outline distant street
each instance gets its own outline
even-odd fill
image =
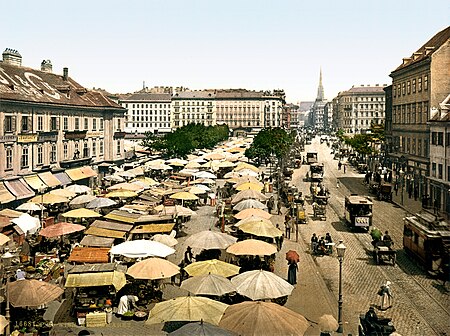
[[[325,236],[326,231],[330,233],[336,243],[342,238],[347,248],[343,265],[343,317],[345,333],[357,334],[359,314],[365,313],[371,305],[378,307],[381,300],[377,293],[380,286],[387,280],[391,281],[394,298],[392,308],[384,312],[377,311],[378,315],[392,318],[397,331],[402,335],[444,335],[450,331],[450,306],[449,293],[440,281],[427,277],[418,264],[405,254],[402,243],[404,210],[391,203],[380,201],[373,198],[373,225],[383,231],[388,230],[395,243],[394,247],[397,251],[397,265],[384,264],[375,265],[372,255],[371,236],[367,233],[350,231],[344,220],[344,196],[351,194],[369,195],[367,188],[363,183],[363,175],[355,172],[349,165],[345,171],[336,169],[338,161],[333,159],[330,148],[315,138],[311,145],[306,145],[306,150],[318,150],[319,161],[325,164],[325,174],[324,183],[331,193],[327,210],[327,217],[326,221],[312,220],[312,204],[307,197],[306,211],[309,216],[307,225],[300,226],[300,234],[307,247],[314,231],[318,236]],[[318,270],[328,287],[333,293],[337,303],[339,267],[335,252],[333,256],[313,257]],[[303,180],[310,166],[304,165],[295,171],[291,182],[306,196],[310,195],[309,189],[310,183]],[[337,188],[337,178],[341,185]]]

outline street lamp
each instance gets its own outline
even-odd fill
[[[338,245],[336,247],[337,254],[339,262],[339,287],[338,308],[338,324],[339,326],[337,330],[338,333],[342,333],[343,331],[342,316],[342,306],[343,302],[342,297],[342,264],[344,257],[346,246],[344,245],[342,240],[340,240]]]
[[[405,174],[403,170],[401,168],[399,172],[400,176],[401,192],[401,205],[405,204],[404,203],[404,174]]]

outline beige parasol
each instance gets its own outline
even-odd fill
[[[49,238],[57,237],[85,230],[87,228],[86,227],[82,225],[64,222],[61,222],[47,227],[40,230],[39,235]]]
[[[259,301],[247,301],[241,303],[232,305],[227,308],[219,324],[220,327],[230,330],[240,335],[252,335],[256,336],[263,335],[289,335],[302,336],[309,327],[309,323],[303,316],[275,303]]]
[[[136,279],[146,279],[153,280],[167,278],[171,277],[179,273],[180,268],[176,265],[171,262],[164,259],[158,258],[149,258],[136,263],[128,269],[127,274],[131,276]]]
[[[256,216],[261,217],[266,219],[270,219],[272,216],[272,215],[265,211],[261,209],[260,209],[248,208],[250,209],[245,209],[233,216],[238,219],[243,219],[252,216]]]
[[[263,221],[269,224],[274,224],[268,219],[266,219],[262,217],[256,216],[249,216],[249,217],[239,220],[238,222],[233,225],[236,227],[238,227],[245,223],[250,222]]]
[[[260,183],[249,182],[245,182],[236,186],[235,185],[235,189],[240,191],[248,189],[259,191],[260,191],[265,187]]]
[[[239,273],[240,267],[235,265],[231,264],[215,259],[212,260],[200,261],[192,263],[183,269],[191,276],[197,276],[210,274],[214,274],[221,275],[227,277],[233,276]]]
[[[185,245],[201,249],[224,249],[233,244],[237,241],[237,238],[224,233],[207,230],[208,231],[202,231],[194,234],[188,237],[185,242]]]
[[[68,198],[72,198],[76,196],[78,194],[74,192],[66,189],[55,189],[50,191],[49,194],[55,195]]]
[[[50,204],[65,203],[69,202],[69,199],[65,197],[47,193],[48,194],[40,195],[36,196],[31,199],[30,202],[41,204]]]
[[[32,280],[27,280],[26,279],[7,283],[8,297],[11,304],[15,307],[36,307],[45,304],[58,298],[64,291],[62,288],[44,281]]]
[[[140,191],[143,189],[141,185],[125,182],[121,183],[119,183],[107,188],[109,190],[121,190],[136,191],[134,192]]]
[[[216,325],[218,324],[225,310],[229,305],[203,297],[194,297],[188,296],[186,297],[180,297],[170,300],[158,303],[154,307],[150,312],[148,320],[145,322],[148,324],[162,323],[170,321],[198,321],[202,320],[209,323]]]
[[[274,273],[262,270],[255,270],[242,273],[236,276],[231,279],[232,284],[236,287],[236,292],[253,300],[272,299],[290,295],[295,287],[282,278],[274,274]]]
[[[63,217],[70,218],[90,218],[101,217],[102,215],[92,210],[84,208],[80,208],[78,209],[72,210],[62,214]]]
[[[234,244],[227,248],[226,252],[236,255],[251,255],[255,256],[259,255],[262,256],[266,255],[268,256],[273,254],[277,252],[277,248],[273,245],[263,241],[254,239],[246,239],[246,240],[238,242]]]
[[[268,237],[273,238],[282,236],[282,232],[278,229],[271,223],[270,224],[262,220],[258,220],[260,221],[248,222],[243,224],[239,226],[239,229],[244,232],[247,233],[258,236],[264,237]]]
[[[221,296],[228,293],[236,291],[235,287],[230,280],[222,276],[215,274],[207,274],[209,275],[195,276],[183,281],[180,287],[182,289],[184,289],[196,295],[206,295]]]
[[[234,204],[246,199],[255,199],[260,201],[264,201],[268,199],[268,197],[263,194],[259,191],[250,189],[246,189],[239,192],[232,198],[231,203]]]
[[[110,198],[129,198],[138,196],[138,194],[136,192],[127,190],[119,189],[121,190],[116,190],[109,193],[105,195],[105,197]]]

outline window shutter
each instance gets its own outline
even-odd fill
[[[11,130],[14,134],[16,131],[16,116],[12,116],[11,119]]]
[[[33,120],[31,116],[29,116],[27,117],[28,121],[27,119],[28,125],[27,124],[28,128],[27,130],[30,132],[34,131],[33,130],[33,124],[32,122]]]

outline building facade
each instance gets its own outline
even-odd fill
[[[365,133],[369,131],[372,124],[376,124],[379,125],[384,123],[385,101],[385,94],[383,89],[386,85],[381,86],[377,84],[378,85],[372,86],[368,85],[354,86],[349,90],[340,92],[336,100],[337,106],[338,123],[345,133],[352,134]]]
[[[215,99],[216,95],[214,91],[183,91],[175,93],[172,97],[172,114],[173,116],[171,126],[174,129],[179,128],[191,123],[200,123],[206,126],[211,126],[216,125],[216,103]]]
[[[327,102],[324,107],[324,129],[327,130],[332,130],[333,128],[333,102],[331,101],[329,102]]]
[[[6,49],[0,67],[0,178],[7,178],[55,168],[66,168],[105,162],[120,162],[124,159],[123,146],[124,109],[100,93],[87,90],[68,76],[68,69],[64,68],[63,75],[53,74],[50,60],[42,62],[40,70],[23,67],[21,55],[16,50]]]
[[[439,105],[448,96],[450,89],[450,26],[433,36],[433,37],[409,57],[403,59],[403,63],[390,73],[392,80],[392,151],[388,154],[394,171],[402,173],[400,179],[406,178],[405,184],[407,189],[422,196],[429,195],[428,180],[427,178],[430,174],[430,136],[429,129],[430,111],[439,109]]]
[[[138,134],[142,134],[149,131],[155,134],[158,133],[167,133],[171,132],[171,123],[172,97],[170,93],[152,93],[143,92],[133,94],[126,98],[119,101],[120,105],[126,109],[125,130],[127,133]]]
[[[431,169],[429,179],[431,202],[436,211],[440,211],[450,215],[450,93],[445,100],[440,105],[437,111],[433,110],[431,118],[428,123],[430,127],[430,165]]]

